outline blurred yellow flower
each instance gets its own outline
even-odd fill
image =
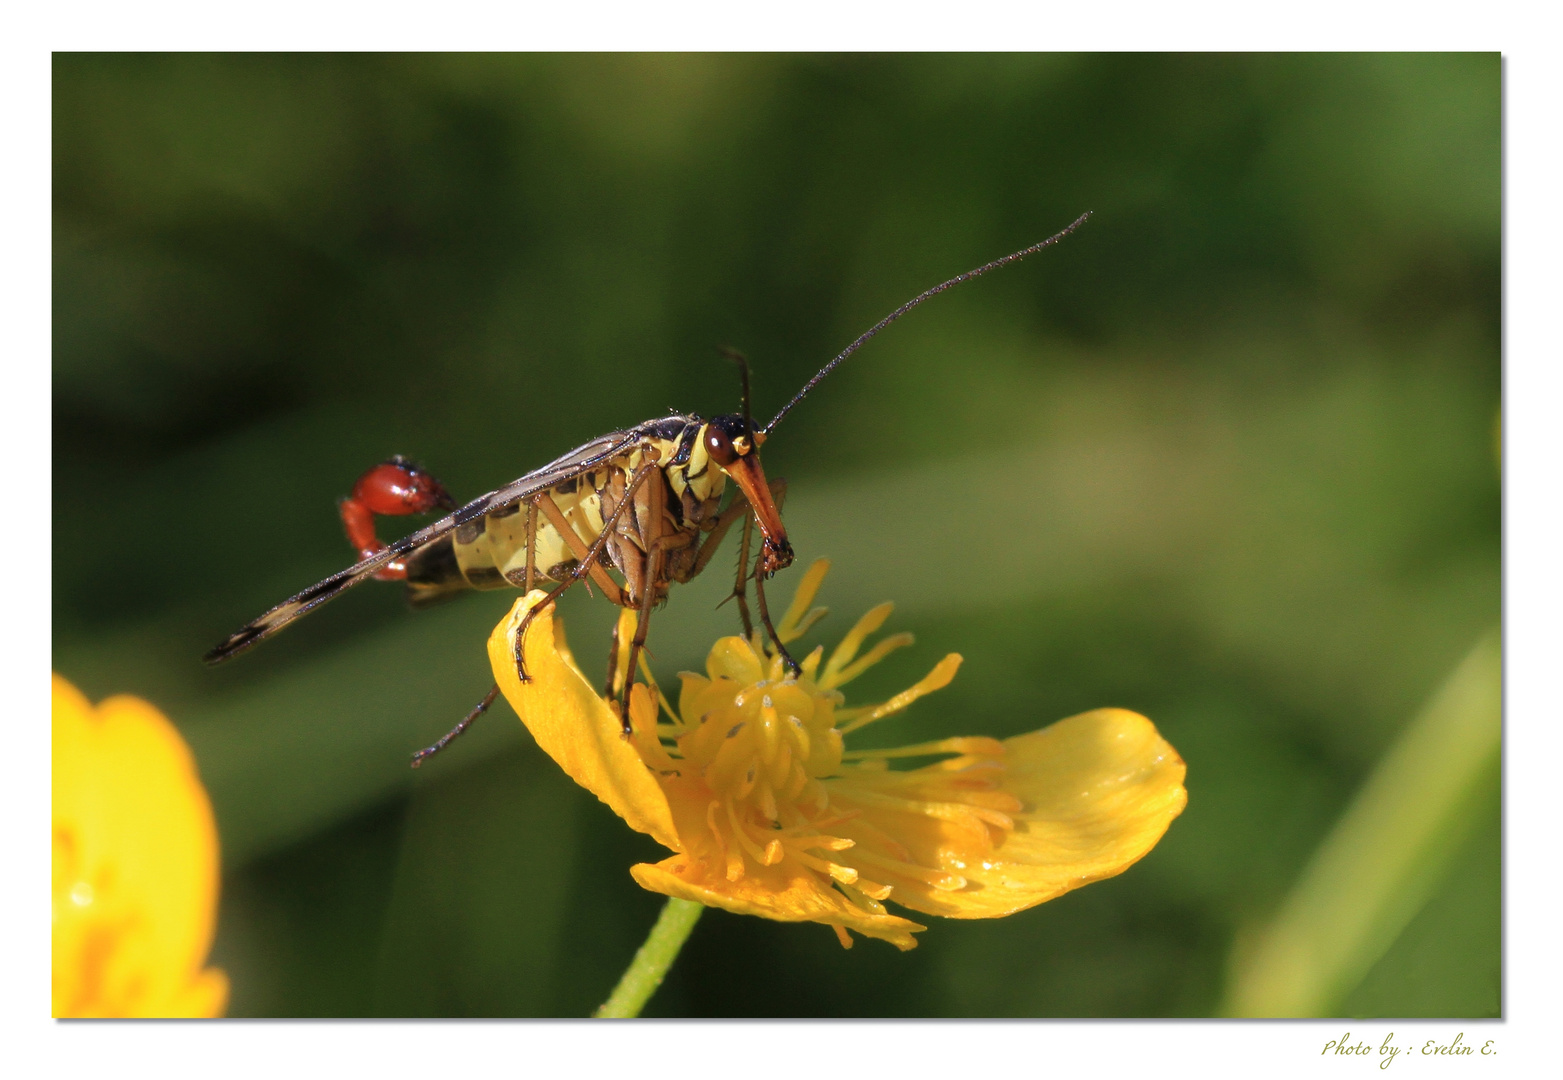
[[[107,699],[96,708],[66,680],[55,674],[52,692],[53,768],[52,1014],[56,1017],[209,1017],[222,1015],[229,991],[224,972],[204,966],[214,930],[219,868],[217,836],[210,804],[187,746],[169,721],[148,702],[124,695]]]
[[[868,611],[829,656],[814,648],[791,679],[770,643],[725,637],[711,648],[704,675],[684,673],[678,709],[662,701],[669,722],[657,723],[659,690],[636,684],[631,697],[632,742],[621,738],[619,720],[581,675],[548,611],[535,619],[523,644],[530,681],[521,683],[513,666],[513,638],[521,618],[544,594],[535,592],[519,600],[489,639],[490,660],[502,690],[544,751],[629,823],[677,853],[659,863],[635,865],[631,874],[646,889],[749,915],[830,924],[846,947],[852,930],[910,949],[923,926],[886,910],[887,898],[914,911],[962,919],[1008,915],[1127,869],[1154,846],[1186,803],[1184,763],[1144,716],[1118,709],[1095,710],[1015,738],[962,737],[888,750],[846,750],[843,737],[950,683],[962,658],[951,653],[913,687],[881,704],[846,709],[839,688],[912,638],[904,633],[883,638],[859,658],[865,639],[883,624],[892,604]],[[830,564],[822,559],[811,566],[777,631],[785,643],[798,639],[826,611],[808,608]],[[920,769],[892,770],[891,758],[942,757]],[[620,634],[633,627],[634,612],[625,612]]]

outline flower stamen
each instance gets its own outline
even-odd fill
[[[728,881],[736,882],[742,879],[745,871],[741,851],[727,843],[719,823],[718,815],[722,804],[713,800],[707,807],[706,822],[719,853],[725,864],[725,874]]]
[[[913,634],[902,632],[881,639],[864,655],[838,672],[827,684],[832,688],[843,685],[853,680],[896,650],[912,645],[916,641]]]
[[[856,869],[843,864],[832,862],[800,851],[793,854],[804,866],[827,875],[839,884],[850,885],[857,882],[859,875]]]
[[[772,865],[775,859],[768,859],[768,851],[774,843],[776,850],[780,852],[780,845],[774,841],[763,849],[749,834],[745,824],[741,821],[733,799],[729,798],[724,803],[728,820],[730,824],[735,838],[743,853],[748,855],[761,865]]]
[[[858,862],[905,877],[926,882],[941,891],[957,891],[967,886],[967,879],[960,875],[910,862],[874,855],[865,848],[853,852],[852,858]]]
[[[839,685],[846,680],[838,678],[841,669],[851,662],[868,636],[881,627],[895,607],[893,602],[885,602],[874,607],[864,614],[844,637],[830,657],[819,680],[821,686],[832,687]]]
[[[889,898],[893,891],[892,887],[860,879],[855,884],[837,881],[835,886],[855,904],[877,915],[882,915],[887,912],[881,901]]]
[[[811,564],[800,581],[791,603],[776,628],[778,637],[786,644],[800,637],[816,622],[828,613],[828,608],[809,609],[830,567],[830,560],[820,559]]]
[[[832,851],[844,851],[856,846],[856,841],[849,838],[832,836],[824,834],[801,834],[795,833],[784,833],[779,839],[788,846],[803,851],[823,850]]]
[[[837,725],[843,735],[849,734],[872,722],[903,710],[919,698],[947,686],[954,676],[962,661],[961,655],[952,653],[939,662],[922,680],[887,701],[864,712],[856,710],[841,710],[837,719],[848,721]]]
[[[1005,752],[1003,745],[999,740],[983,736],[959,737],[894,748],[845,751],[842,756],[843,761],[860,761],[866,759],[882,759],[949,754],[990,757],[1002,757]],[[843,714],[838,711],[837,718]]]
[[[911,852],[901,843],[868,821],[859,809],[849,821],[853,831],[859,833],[864,843],[872,843],[895,859],[910,862],[912,858]]]
[[[775,796],[769,783],[764,780],[759,780],[756,785],[755,792],[761,813],[769,821],[774,822],[778,820],[778,809]]]
[[[968,825],[973,818],[1007,832],[1014,830],[1014,821],[1009,815],[993,809],[967,803],[921,800],[886,794],[882,792],[855,788],[850,795],[852,801],[868,806],[910,813]]]

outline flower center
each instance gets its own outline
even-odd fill
[[[697,771],[715,798],[729,805],[734,816],[773,828],[796,828],[827,807],[828,799],[817,778],[835,773],[841,765],[842,737],[835,727],[834,712],[841,695],[821,690],[806,673],[800,679],[783,679],[780,659],[768,658],[765,671],[747,643],[733,637],[733,652],[754,670],[718,676],[688,695],[682,706],[683,729],[675,738],[678,754]],[[742,675],[766,675],[750,682]]]
[[[843,730],[864,717],[897,710],[918,693],[949,680],[937,672],[907,693],[882,706],[844,711],[838,689],[846,660],[836,655],[821,673],[822,649],[805,658],[800,675],[786,678],[780,657],[739,637],[720,640],[708,658],[708,677],[686,674],[679,708],[672,723],[658,726],[657,735],[674,743],[671,747],[649,737],[649,715],[637,719],[641,757],[662,779],[669,798],[702,815],[713,850],[693,854],[716,859],[730,882],[744,879],[751,861],[767,868],[789,859],[828,880],[856,906],[880,915],[895,884],[949,891],[965,887],[959,860],[939,850],[916,855],[869,820],[876,812],[960,820],[981,834],[980,849],[990,847],[989,834],[1012,827],[1003,810],[1014,808],[1006,798],[1002,808],[979,806],[1002,768],[992,757],[1003,750],[988,739],[951,740],[902,750],[851,755],[844,752]],[[914,774],[886,772],[887,758],[907,754],[957,754],[961,769],[940,776],[934,784]]]
[[[883,603],[864,614],[826,658],[824,646],[813,649],[790,676],[777,649],[763,636],[720,638],[707,657],[705,674],[685,673],[676,710],[650,680],[634,687],[630,702],[634,746],[662,789],[676,822],[684,873],[718,875],[790,897],[836,928],[847,945],[844,926],[887,915],[883,902],[895,891],[932,911],[945,904],[928,898],[968,889],[970,868],[983,864],[1014,827],[1015,797],[1002,789],[1005,747],[992,738],[961,737],[891,749],[845,751],[844,736],[902,710],[950,682],[962,660],[950,653],[915,684],[884,702],[847,708],[839,688],[913,639],[906,633],[890,634],[867,646],[893,607]],[[783,645],[795,641],[827,611],[809,606],[828,565],[822,560],[812,565],[774,635]],[[939,758],[938,763],[902,770],[890,769],[890,759]],[[634,630],[628,615],[621,616],[620,637]],[[667,720],[657,723],[659,698]]]

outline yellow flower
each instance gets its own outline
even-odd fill
[[[208,1017],[222,1015],[229,986],[223,971],[203,967],[213,936],[218,885],[217,836],[209,801],[188,748],[170,722],[149,703],[126,695],[107,699],[96,708],[73,686],[56,674],[52,691],[53,765],[53,977],[52,1014],[56,1017]]]
[[[520,619],[544,594],[537,591],[519,600],[489,639],[490,659],[501,689],[544,750],[630,824],[677,853],[659,863],[635,865],[631,874],[646,889],[745,914],[830,924],[847,947],[850,929],[909,949],[924,926],[886,910],[887,899],[914,911],[957,918],[1006,916],[1124,870],[1150,851],[1185,805],[1184,763],[1145,717],[1121,709],[1099,709],[1008,740],[968,736],[888,750],[847,750],[842,736],[900,710],[951,681],[962,658],[952,653],[912,688],[879,705],[846,708],[839,688],[912,638],[904,633],[884,638],[859,658],[859,650],[892,610],[888,603],[867,612],[826,660],[822,646],[808,655],[797,678],[787,677],[773,646],[730,636],[712,646],[704,675],[684,673],[678,709],[661,701],[670,722],[657,724],[659,690],[636,684],[631,698],[632,742],[621,738],[619,720],[581,675],[548,611],[538,614],[523,643],[530,682],[521,683],[513,667],[513,641]],[[808,608],[829,565],[822,559],[810,568],[777,632],[785,643],[798,639],[825,611]],[[891,759],[941,757],[922,768],[891,770]],[[633,626],[633,612],[624,613],[621,635]]]

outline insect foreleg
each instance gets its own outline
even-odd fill
[[[496,683],[478,704],[450,731],[432,745],[413,754],[411,768],[419,768],[426,759],[441,751],[451,742],[466,731],[492,704],[501,689]]]
[[[601,555],[621,516],[632,505],[634,493],[659,466],[652,460],[637,468],[627,486],[625,496],[605,521],[602,530],[594,542],[582,552],[578,563],[568,578],[553,589],[524,615],[516,631],[514,639],[514,659],[518,676],[522,682],[530,682],[530,677],[526,674],[522,650],[525,634],[531,622],[539,612],[553,605],[562,593],[599,565]],[[538,499],[547,516],[549,506],[560,516],[556,527],[572,546],[581,540],[546,493]],[[602,576],[614,589],[609,595],[622,605],[622,594],[604,571]]]
[[[752,634],[752,624],[747,599],[746,585],[748,574],[748,562],[755,520],[746,499],[736,499],[716,520],[716,525],[699,550],[689,577],[697,576],[713,556],[726,532],[740,516],[744,516],[744,528],[741,541],[733,591],[723,602],[729,599],[737,599],[743,635],[747,640]],[[787,480],[779,478],[769,482],[768,486],[777,508],[784,502],[787,489]]]
[[[746,518],[744,536],[740,553],[738,583],[742,583],[744,576],[743,569],[747,563],[753,520],[749,503],[740,495],[712,521],[711,529],[699,547],[695,560],[685,579],[689,580],[701,573],[714,555],[729,529],[741,518]],[[778,506],[783,502],[787,486],[785,480],[779,479],[769,482],[769,488]]]
[[[754,523],[753,517],[751,513],[745,517],[736,571],[735,585],[729,598],[737,601],[744,639],[752,639],[753,627],[747,599],[748,561]]]
[[[777,634],[769,615],[764,591],[762,567],[764,558],[763,551],[757,559],[753,576],[758,608],[763,626],[791,674],[795,677],[801,673],[801,668],[791,656]]]

